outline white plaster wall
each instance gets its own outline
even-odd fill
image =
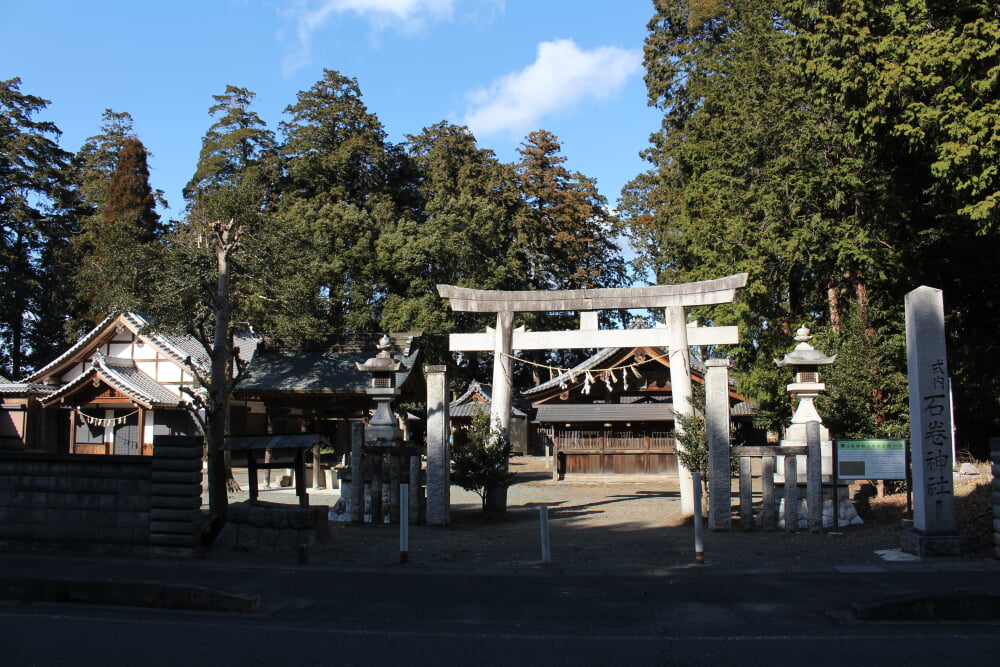
[[[116,339],[109,343],[108,348],[108,356],[124,359],[133,359],[133,340],[131,337],[127,340]]]

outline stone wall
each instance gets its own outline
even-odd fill
[[[0,453],[0,543],[103,552],[117,552],[138,555],[192,556],[199,543],[201,492],[201,446],[197,440],[168,438],[158,442],[153,457],[102,455],[86,455],[9,452]]]
[[[213,544],[213,550],[226,551],[297,554],[300,547],[310,548],[327,541],[329,534],[328,514],[330,508],[325,505],[301,508],[297,506],[260,502],[253,504],[244,502],[229,505],[226,523]]]
[[[38,543],[87,550],[139,551],[149,549],[150,460],[127,456],[99,456],[5,453],[0,456],[0,540],[11,542]]]

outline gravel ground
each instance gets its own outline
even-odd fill
[[[551,556],[547,569],[650,572],[694,565],[694,524],[681,518],[679,489],[677,479],[641,477],[572,478],[553,482],[543,458],[514,457],[511,467],[517,474],[515,484],[508,490],[508,510],[504,516],[484,517],[478,495],[452,487],[452,518],[448,527],[410,526],[407,568],[516,569],[542,567],[540,505],[547,505]],[[905,563],[909,557],[899,552],[900,534],[910,526],[900,520],[881,521],[818,534],[756,531],[704,532],[705,566],[725,568],[810,571],[826,569],[875,568],[890,561]],[[349,567],[379,567],[399,564],[399,526],[331,523],[331,541],[310,554],[311,562],[339,563]],[[261,492],[262,501],[296,503],[295,495],[289,490]],[[311,505],[333,505],[339,496],[337,491],[311,491]],[[997,561],[981,554],[959,558],[967,569],[976,559],[989,568]],[[211,554],[212,558],[279,559],[288,557],[241,554]],[[246,492],[230,496],[230,503],[246,499]],[[946,566],[955,559],[934,559],[935,566]]]

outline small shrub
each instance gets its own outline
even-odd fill
[[[514,473],[509,471],[508,462],[512,447],[506,433],[498,428],[492,430],[489,414],[477,409],[474,413],[464,444],[453,446],[452,457],[452,481],[466,490],[474,492],[480,496],[484,513],[488,511],[490,495],[513,484]]]

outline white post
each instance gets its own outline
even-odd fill
[[[409,517],[408,509],[409,505],[409,501],[408,484],[402,483],[399,488],[400,504],[400,563],[406,563],[408,559],[408,539]]]
[[[681,306],[671,306],[666,309],[666,323],[670,338],[669,348],[671,391],[674,415],[675,415],[674,427],[677,432],[682,432],[682,427],[677,415],[690,415],[692,411],[691,406],[692,391],[685,309]],[[678,470],[681,493],[681,508],[682,516],[692,516],[695,510],[691,472],[678,459]]]
[[[541,548],[543,563],[549,563],[551,559],[548,523],[548,506],[542,503],[539,508],[540,516]]]

